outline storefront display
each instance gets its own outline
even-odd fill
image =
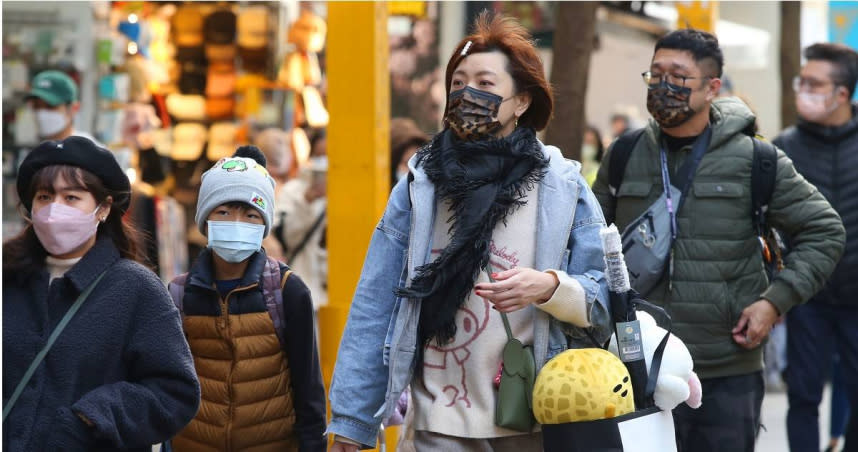
[[[325,23],[321,16],[300,14],[300,8],[313,8],[313,3],[293,1],[249,2],[121,2],[95,1],[43,6],[3,6],[4,78],[3,103],[4,107],[3,142],[4,186],[14,184],[15,170],[29,147],[38,143],[32,114],[23,98],[35,73],[57,67],[72,76],[82,91],[81,104],[87,115],[78,114],[79,129],[88,132],[113,151],[127,170],[139,203],[134,219],[156,240],[148,253],[164,279],[184,270],[188,256],[195,256],[195,246],[205,246],[205,239],[188,232],[193,226],[187,220],[194,207],[201,174],[217,160],[232,154],[237,146],[251,143],[258,131],[272,127],[305,139],[295,146],[297,160],[306,159],[306,134],[295,126],[325,127],[329,119],[324,104],[323,71],[317,62],[304,84],[316,90],[306,96],[279,80],[285,54],[319,52],[323,48]],[[278,32],[286,17],[302,20],[298,28],[312,24],[311,37],[295,41]],[[17,219],[15,196],[4,196],[4,218]],[[20,220],[4,224],[3,233],[6,239],[21,229]],[[296,115],[296,97],[298,108],[312,104]],[[185,252],[175,250],[180,241]]]

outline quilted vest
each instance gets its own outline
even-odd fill
[[[200,410],[192,422],[171,441],[174,451],[230,451],[251,450],[260,452],[271,451],[298,451],[298,444],[294,429],[296,417],[293,402],[288,360],[277,337],[272,319],[266,308],[258,283],[236,288],[222,300],[212,291],[189,285],[185,291],[183,324],[201,386],[202,393]],[[214,296],[218,301],[217,312],[195,312],[199,306],[213,307]],[[280,289],[288,278],[287,273],[281,281]]]

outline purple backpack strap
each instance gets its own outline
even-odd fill
[[[185,286],[187,281],[188,273],[184,273],[174,278],[168,285],[168,290],[174,303],[182,316],[184,315],[183,306],[183,299]]]
[[[265,300],[267,309],[272,320],[275,332],[282,346],[286,345],[284,330],[285,331],[282,291],[283,285],[293,271],[289,270],[281,276],[280,267],[280,263],[275,259],[268,257],[262,273],[263,285],[263,296]]]

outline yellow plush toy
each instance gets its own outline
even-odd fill
[[[556,424],[604,419],[620,416],[634,411],[634,398],[628,371],[619,358],[607,351],[596,348],[566,350],[550,360],[542,369],[536,379],[533,396],[533,411],[538,422],[542,424]]]

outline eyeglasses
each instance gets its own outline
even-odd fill
[[[819,88],[834,84],[832,81],[821,81],[816,79],[808,78],[803,78],[799,76],[794,77],[792,82],[793,90],[797,93],[801,91],[803,86],[809,88],[809,91],[813,91]]]
[[[684,88],[687,80],[706,79],[713,78],[708,76],[698,77],[694,77],[671,74],[655,74],[651,71],[646,71],[641,74],[644,83],[647,85],[648,89],[654,89],[664,84],[669,91],[677,92]]]

